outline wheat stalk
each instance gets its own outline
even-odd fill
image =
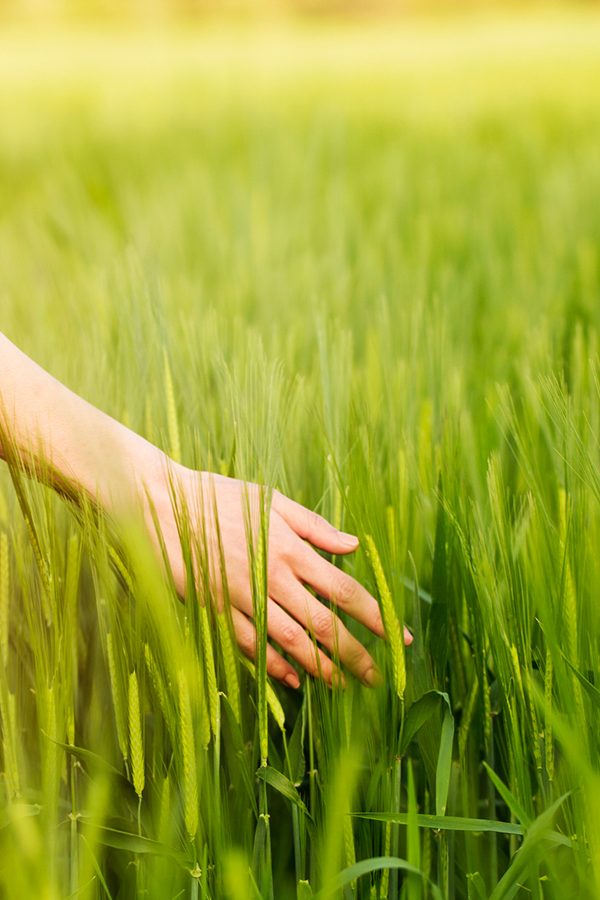
[[[356,858],[354,836],[352,817],[348,814],[344,816],[343,825],[343,837],[345,860],[345,865],[348,867],[353,866],[356,862]],[[352,880],[351,885],[352,889],[356,890],[356,880]]]
[[[473,680],[464,711],[459,730],[458,739],[458,749],[459,759],[463,759],[465,754],[469,731],[472,722],[479,690],[479,682],[475,674]]]
[[[43,782],[48,804],[52,803],[58,792],[58,747],[56,743],[57,733],[57,723],[56,696],[53,682],[45,690],[41,692],[44,699],[44,717],[46,738],[45,742],[44,763]]]
[[[549,782],[554,779],[554,756],[552,722],[553,671],[553,663],[551,654],[549,648],[546,651],[546,657],[544,681],[544,737],[545,759],[546,770]]]
[[[171,783],[170,776],[168,772],[164,779],[160,799],[160,806],[158,822],[158,831],[159,839],[163,841],[167,841],[169,837],[171,813]]]
[[[563,576],[564,580],[563,597],[564,618],[566,627],[566,641],[569,660],[575,668],[579,668],[578,637],[578,620],[576,587],[569,554],[568,535],[570,520],[570,502],[565,490],[560,487],[559,492],[559,521],[560,549],[563,561]],[[586,718],[581,684],[572,671],[571,678],[576,709],[580,723],[584,723]]]
[[[283,731],[285,730],[285,713],[277,695],[268,678],[266,681],[266,696],[267,706],[279,728]],[[255,681],[257,680],[257,672],[255,667],[252,662],[244,657],[240,659],[244,666],[250,673]]]
[[[525,672],[525,678],[527,689],[529,710],[531,722],[532,748],[537,770],[541,772],[543,768],[543,763],[539,741],[540,739],[538,718],[535,703],[533,689],[533,676],[530,669],[526,667]]]
[[[3,685],[0,691],[0,715],[2,726],[2,744],[4,767],[4,773],[7,785],[7,792],[10,799],[15,799],[19,797],[21,792],[16,741],[16,699],[14,694],[9,691],[4,692]]]
[[[70,652],[68,669],[70,690],[67,714],[67,739],[70,744],[75,744],[75,709],[77,704],[78,682],[77,662],[78,640],[78,621],[77,610],[78,588],[81,565],[81,543],[78,535],[72,534],[68,542],[64,595],[64,605],[69,648]]]

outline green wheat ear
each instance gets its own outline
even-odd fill
[[[570,660],[576,668],[579,664],[577,648],[577,602],[575,585],[568,547],[568,536],[570,509],[569,499],[564,488],[559,488],[559,529],[560,549],[564,565],[564,579],[563,602],[565,612],[566,634],[567,648]]]
[[[230,630],[229,622],[225,611],[220,611],[217,615],[218,631],[225,673],[225,678],[227,690],[227,696],[235,718],[238,725],[241,725],[241,705],[239,681],[237,665],[236,652]]]
[[[184,821],[187,833],[191,842],[195,838],[198,827],[198,790],[196,752],[188,681],[183,670],[178,672],[178,686],[179,712],[183,774]]]
[[[371,535],[365,535],[365,549],[374,574],[381,603],[382,615],[385,631],[389,641],[391,651],[395,690],[399,699],[403,700],[406,684],[406,671],[401,623],[398,618],[376,546]]]
[[[171,724],[167,699],[164,683],[154,656],[148,643],[144,643],[144,655],[147,669],[151,682],[158,700],[159,706],[168,729],[171,731]]]
[[[579,628],[578,624],[577,593],[569,551],[568,536],[572,511],[571,501],[563,487],[559,489],[559,529],[560,551],[563,562],[563,598],[564,620],[566,628],[566,645],[570,661],[575,668],[579,668],[578,637]],[[576,707],[581,723],[586,719],[581,685],[572,672],[573,693]]]
[[[202,637],[202,644],[206,684],[206,688],[208,695],[208,707],[210,718],[210,724],[212,735],[216,738],[218,729],[218,690],[216,678],[213,643],[211,631],[211,623],[209,619],[209,614],[206,605],[201,605],[199,609],[199,613]]]
[[[125,763],[127,764],[129,758],[127,732],[124,707],[122,700],[119,680],[117,670],[113,644],[112,633],[108,632],[106,636],[107,648],[107,657],[109,673],[109,678],[115,716],[118,744]]]
[[[139,693],[137,676],[135,670],[130,674],[129,681],[128,708],[129,714],[129,737],[133,784],[137,795],[141,799],[145,784],[144,765],[144,750],[143,746],[141,722]]]
[[[0,690],[0,722],[2,726],[2,747],[4,763],[4,775],[9,799],[17,799],[20,795],[19,758],[17,744],[16,699],[15,695],[9,691]]]
[[[181,447],[178,420],[173,381],[172,374],[167,352],[165,349],[164,355],[165,385],[167,412],[169,442],[170,446],[169,448],[172,458],[177,462],[181,462]]]

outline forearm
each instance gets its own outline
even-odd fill
[[[147,478],[159,478],[166,458],[157,448],[68,389],[29,358],[0,333],[0,413],[2,425],[0,436],[0,457],[6,459],[12,449],[19,462],[32,473],[73,497],[82,491],[109,511],[133,496]]]

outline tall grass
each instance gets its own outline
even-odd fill
[[[290,60],[246,52],[228,77],[229,56],[195,60],[192,43],[177,63],[178,36],[167,47],[160,90],[136,38],[137,70],[115,90],[123,57],[116,41],[116,71],[96,82],[79,46],[83,77],[75,85],[57,64],[62,48],[37,61],[38,77],[12,52],[14,86],[0,85],[0,191],[1,328],[60,378],[187,464],[263,483],[284,491],[362,538],[356,555],[333,560],[364,583],[381,602],[387,641],[347,623],[376,657],[383,683],[370,690],[347,676],[345,690],[304,677],[298,692],[268,682],[265,661],[265,509],[249,544],[259,649],[253,666],[238,655],[228,610],[212,606],[207,580],[191,581],[182,604],[140,532],[130,523],[116,536],[89,510],[68,508],[47,489],[5,469],[0,474],[0,702],[1,752],[0,891],[8,897],[381,898],[596,898],[600,893],[598,680],[600,557],[600,305],[600,98],[596,20],[573,19],[532,43],[528,29],[514,55],[483,24],[463,40],[459,71],[449,35],[422,38],[435,66],[407,53],[406,38],[376,32],[339,38],[342,52],[329,64],[317,35],[285,36]],[[186,509],[178,510],[187,566],[206,555],[202,535],[192,538]],[[368,38],[380,51],[370,70],[355,54]],[[405,621],[415,634],[409,649],[398,640]]]

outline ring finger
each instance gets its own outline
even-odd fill
[[[254,625],[243,612],[232,606],[231,608],[232,622],[238,644],[245,655],[255,660],[257,636]],[[293,688],[299,688],[300,682],[297,673],[291,665],[271,646],[267,643],[267,668],[268,674]]]

